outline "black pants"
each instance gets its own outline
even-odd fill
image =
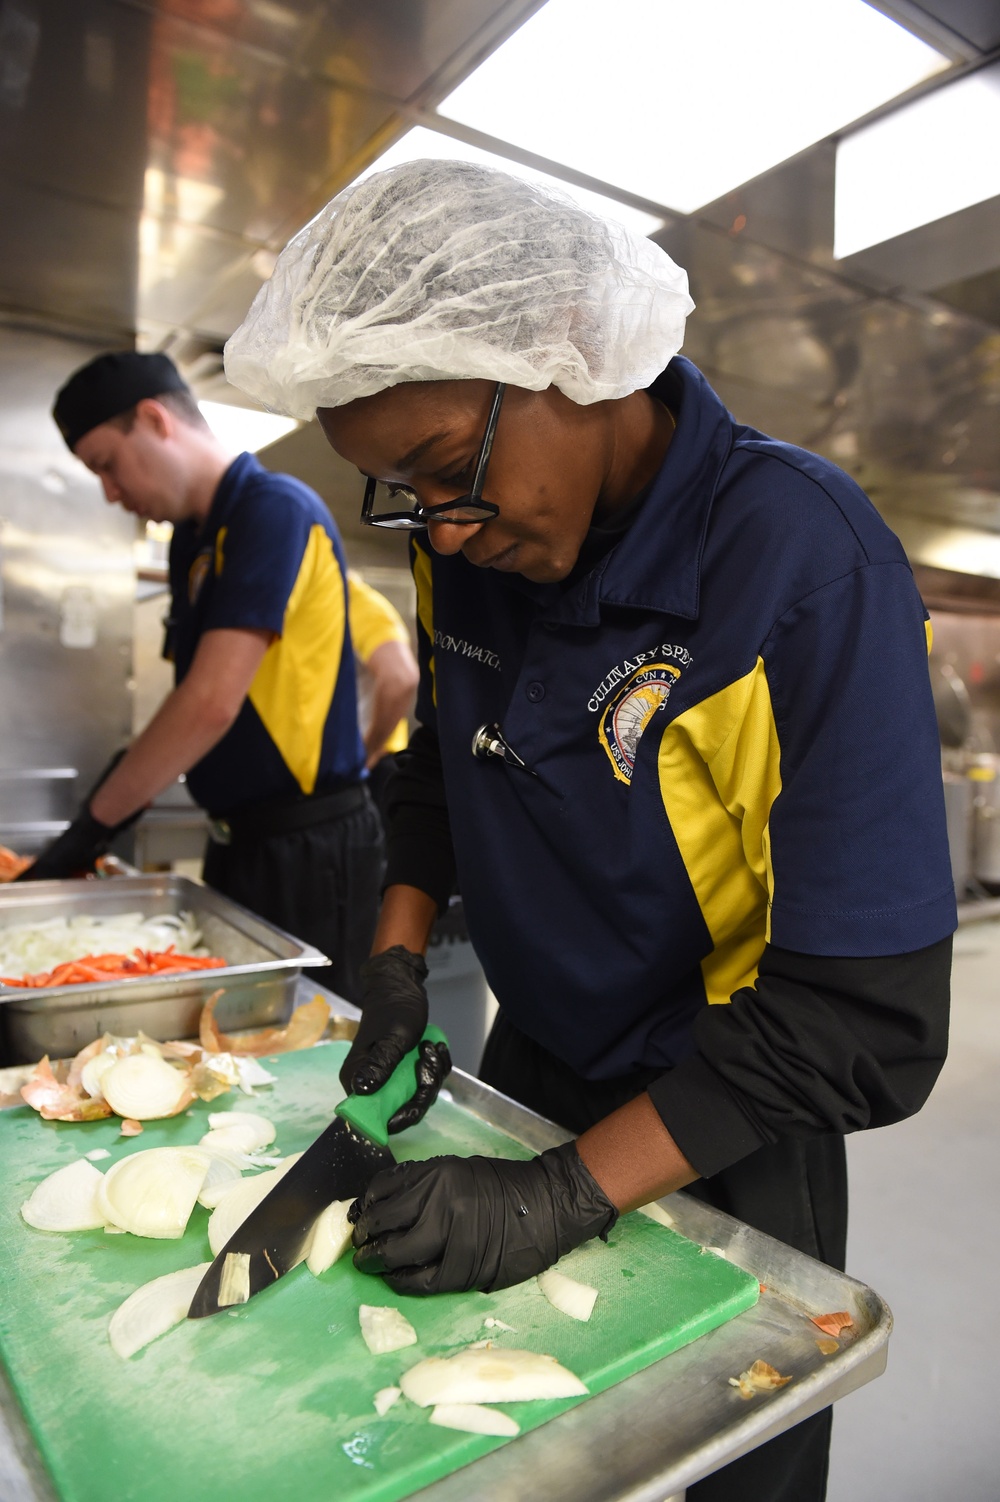
[[[258,836],[234,832],[231,845],[209,841],[204,864],[204,882],[295,936],[311,944],[331,959],[331,967],[312,972],[318,981],[352,1002],[360,1000],[359,968],[369,954],[377,916],[384,865],[384,845],[380,821],[368,796],[349,812],[300,829]]]
[[[784,1139],[760,1150],[708,1180],[698,1180],[684,1191],[797,1249],[842,1270],[846,1255],[847,1191],[844,1138],[833,1136],[811,1139]],[[518,1030],[500,1013],[487,1041],[479,1073],[481,1080],[578,1135],[642,1091],[656,1074],[656,1070],[608,1081],[586,1081]],[[828,1408],[687,1489],[687,1502],[823,1502],[826,1492],[832,1411]]]

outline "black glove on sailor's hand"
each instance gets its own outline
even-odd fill
[[[35,860],[16,880],[25,882],[39,880],[68,878],[93,870],[98,859],[106,853],[115,837],[136,822],[145,809],[141,808],[115,826],[109,826],[95,819],[90,811],[90,801],[118,765],[126,753],[126,748],[116,752],[88,792],[79,812],[69,826],[43,849]]]
[[[348,1211],[354,1228],[355,1266],[365,1272],[383,1274],[388,1285],[399,1294],[424,1294],[475,1289],[489,1292],[519,1283],[545,1270],[570,1250],[598,1234],[605,1240],[619,1213],[583,1163],[572,1141],[525,1162],[448,1155],[421,1162],[405,1162],[377,1174],[363,1197]]]
[[[22,882],[68,878],[93,869],[98,858],[108,850],[117,830],[96,820],[85,807],[65,830],[44,848],[35,860],[15,879]]]
[[[364,962],[360,970],[363,987],[361,1003],[362,1015],[355,1039],[340,1072],[340,1081],[348,1094],[371,1094],[381,1088],[404,1056],[419,1043],[416,1092],[395,1113],[388,1123],[389,1133],[396,1133],[418,1122],[436,1098],[441,1084],[452,1066],[447,1046],[420,1040],[428,1020],[428,1002],[423,983],[429,971],[423,957],[398,944]]]

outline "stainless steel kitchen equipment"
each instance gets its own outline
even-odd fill
[[[0,842],[32,855],[71,819],[84,792],[131,733],[131,693],[134,519],[105,503],[96,480],[68,452],[48,412],[56,391],[72,370],[103,347],[7,327],[0,339],[0,705]]]
[[[509,1502],[528,1497],[544,1497],[547,1502],[666,1502],[702,1477],[879,1376],[885,1367],[892,1317],[879,1295],[862,1283],[813,1260],[680,1192],[660,1202],[676,1230],[754,1274],[766,1287],[757,1306],[700,1339],[490,1455],[419,1492],[421,1502]],[[0,1370],[0,1494],[6,1502],[58,1502],[19,1409]],[[447,1083],[452,1099],[471,1116],[493,1124],[537,1152],[566,1139],[563,1131],[462,1072],[454,1071]],[[735,1397],[728,1379],[747,1369],[755,1359],[763,1359],[794,1379],[778,1392],[746,1402]],[[834,1354],[824,1357],[817,1344],[820,1334],[809,1313],[848,1310],[854,1322],[854,1335]],[[353,1019],[357,1011],[326,992],[333,1009]],[[307,1000],[318,988],[301,981],[297,1001]],[[333,1022],[338,1036],[348,1035],[339,1016]]]
[[[0,891],[0,931],[28,922],[79,915],[102,916],[191,912],[209,952],[226,958],[226,967],[180,975],[31,990],[0,987],[0,1045],[5,1063],[34,1062],[47,1052],[50,1057],[69,1057],[105,1031],[123,1036],[142,1031],[161,1040],[196,1037],[201,1009],[211,992],[222,989],[217,1016],[224,1031],[282,1022],[291,1012],[302,968],[330,963],[318,950],[281,930],[213,890],[179,876],[168,874],[116,878],[108,881],[54,881],[8,886]]]

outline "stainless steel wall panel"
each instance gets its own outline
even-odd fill
[[[68,454],[48,413],[52,397],[66,376],[98,349],[70,341],[6,329],[0,330],[0,590],[4,599],[0,635],[0,774],[76,769],[78,776],[0,777],[0,824],[5,842],[35,848],[41,838],[18,838],[18,828],[41,819],[64,820],[72,815],[80,795],[131,731],[131,638],[134,571],[132,560],[133,520],[105,503],[95,480]]]

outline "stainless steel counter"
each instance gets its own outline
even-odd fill
[[[527,1495],[551,1502],[667,1502],[697,1480],[882,1374],[886,1361],[892,1314],[874,1290],[679,1192],[661,1202],[677,1231],[726,1256],[758,1277],[765,1289],[756,1307],[627,1380],[419,1493],[422,1502],[521,1502]],[[35,1449],[0,1369],[0,1497],[5,1502],[58,1502]],[[566,1133],[458,1070],[447,1082],[454,1101],[537,1151],[566,1139]],[[744,1400],[729,1382],[758,1359],[766,1360],[794,1380],[778,1391]],[[816,1344],[821,1334],[808,1315],[842,1310],[851,1312],[855,1334],[832,1356],[823,1356]],[[356,1010],[326,991],[335,1013],[356,1018]],[[305,1001],[322,988],[303,980],[299,998]]]

